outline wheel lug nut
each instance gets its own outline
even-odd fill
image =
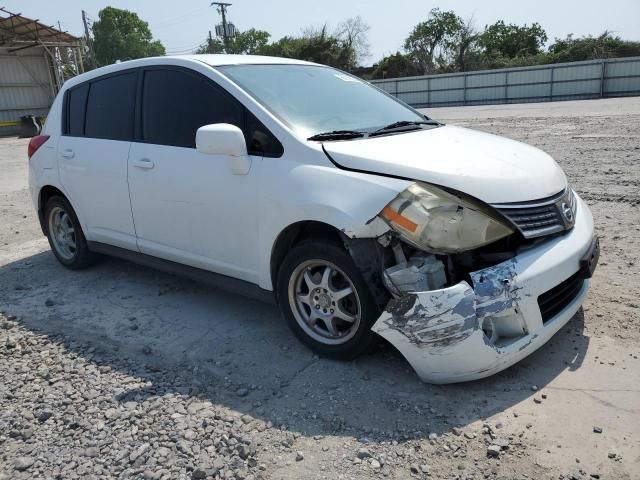
[[[320,306],[318,305],[315,306],[316,309],[320,309]]]

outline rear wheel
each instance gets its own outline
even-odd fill
[[[359,271],[348,253],[338,245],[316,241],[309,241],[296,246],[285,258],[279,271],[277,288],[279,303],[291,329],[302,341],[315,351],[326,356],[339,359],[350,359],[362,353],[370,347],[376,337],[370,329],[380,313]]]
[[[45,215],[47,230],[47,237],[51,248],[54,254],[60,263],[70,269],[81,269],[93,264],[96,257],[88,248],[87,243],[76,215],[73,209],[69,203],[64,197],[58,196],[54,196],[49,199],[45,208]]]

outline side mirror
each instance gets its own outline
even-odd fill
[[[210,155],[223,155],[228,157],[231,163],[231,167],[234,174],[244,175],[249,172],[251,164],[247,151],[247,147],[243,132],[237,126],[224,123],[206,125],[199,128],[196,133],[196,148],[198,152]]]

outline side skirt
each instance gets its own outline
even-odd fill
[[[88,246],[91,251],[109,256],[116,257],[134,263],[184,277],[227,291],[271,304],[276,304],[274,293],[249,282],[171,261],[145,254],[98,242],[87,241]]]

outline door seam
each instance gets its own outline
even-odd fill
[[[131,215],[132,223],[134,230],[134,234],[136,247],[139,252],[141,251],[138,241],[138,237],[137,230],[135,222],[135,218],[133,210],[133,207],[131,195],[131,188],[129,178],[130,166],[131,154],[131,150],[134,142],[129,142],[129,150],[128,148],[126,171],[127,188],[129,199]]]

